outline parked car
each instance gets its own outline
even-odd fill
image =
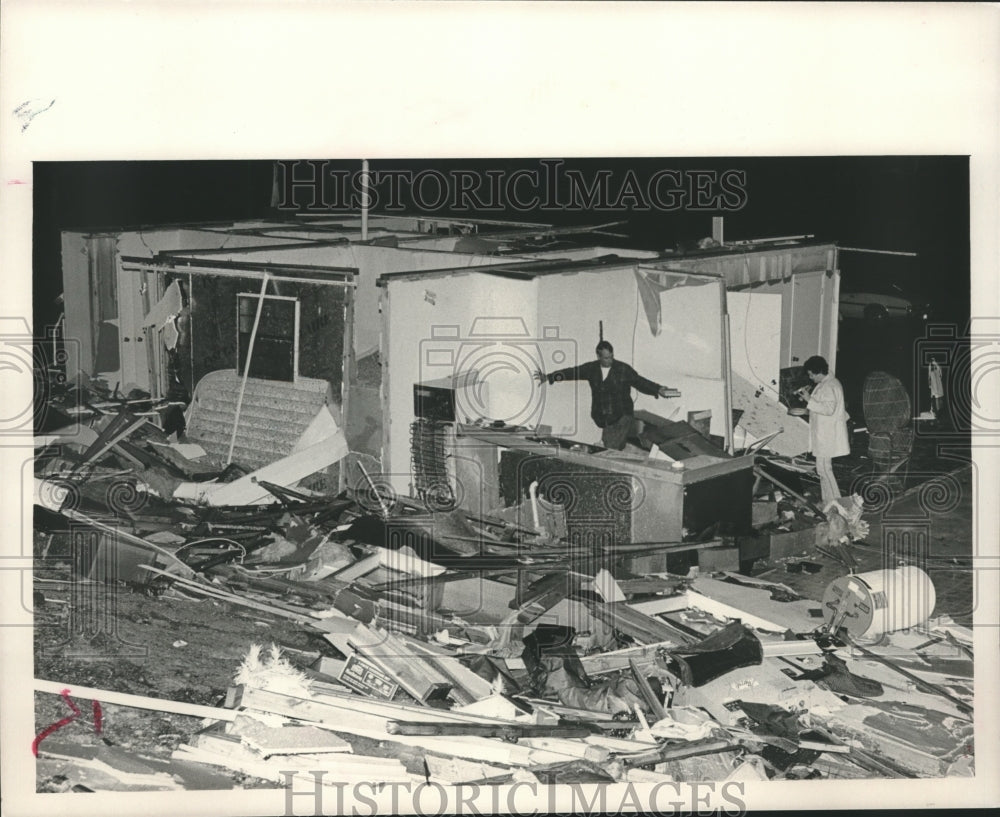
[[[889,281],[875,279],[864,283],[848,283],[842,279],[839,301],[840,317],[848,319],[862,319],[874,322],[892,319],[919,319],[925,321],[930,318],[930,303],[913,290]]]

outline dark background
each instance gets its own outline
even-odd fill
[[[688,246],[711,233],[711,216],[725,215],[725,240],[810,234],[848,246],[918,253],[914,258],[841,252],[842,289],[866,290],[897,281],[916,301],[934,304],[933,321],[954,324],[960,336],[966,329],[970,312],[969,186],[968,157],[775,157],[691,159],[567,159],[563,167],[579,169],[586,179],[599,170],[611,170],[617,182],[630,167],[641,181],[660,169],[740,170],[746,172],[746,204],[738,211],[539,210],[481,214],[485,217],[531,220],[562,225],[628,221],[614,230],[628,238],[607,238],[607,244],[662,250]],[[59,231],[149,226],[163,224],[293,215],[270,207],[275,164],[270,161],[216,161],[208,162],[88,162],[36,163],[34,167],[34,328],[39,337],[62,311],[55,299],[62,289]],[[842,322],[837,374],[844,381],[849,404],[857,401],[861,378],[873,368],[883,368],[899,375],[909,387],[927,388],[915,380],[913,347],[926,328],[918,323],[870,326],[862,322]],[[370,160],[371,169],[503,170],[509,173],[519,168],[541,171],[538,160]],[[360,169],[360,160],[329,163],[352,172]]]

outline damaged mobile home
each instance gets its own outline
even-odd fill
[[[679,254],[608,248],[598,228],[563,230],[540,224],[371,216],[195,225],[63,236],[68,383],[53,392],[53,410],[67,421],[36,440],[36,528],[72,540],[75,571],[93,580],[155,588],[159,598],[225,606],[233,616],[266,614],[323,640],[316,653],[246,645],[225,702],[218,707],[90,688],[94,701],[215,719],[164,758],[146,758],[149,785],[197,788],[193,768],[206,764],[275,784],[287,769],[327,769],[329,781],[612,782],[938,776],[971,773],[971,632],[935,612],[934,584],[913,563],[868,570],[853,545],[868,528],[850,497],[822,509],[785,483],[780,464],[808,450],[808,424],[787,410],[809,356],[837,359],[838,246],[809,238],[720,243]],[[591,361],[598,339],[612,341],[619,357],[667,392],[635,399],[636,427],[622,452],[598,446],[586,382],[549,384],[535,377]],[[752,574],[755,561],[779,557],[779,535],[758,535],[780,518],[803,521],[808,549],[830,560],[830,582],[812,597]],[[49,738],[37,744],[38,757],[65,761],[67,748]]]

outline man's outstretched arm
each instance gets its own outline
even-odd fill
[[[587,375],[584,364],[576,366],[561,369],[546,375],[540,370],[536,370],[535,375],[535,379],[540,383],[546,380],[549,385],[567,380],[576,380],[587,379]]]
[[[679,390],[660,385],[639,375],[633,368],[628,367],[627,371],[628,375],[629,384],[638,390],[639,392],[658,397],[677,397],[682,394]]]

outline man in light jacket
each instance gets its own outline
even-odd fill
[[[827,502],[841,496],[832,468],[832,458],[850,454],[846,412],[842,384],[830,373],[828,363],[823,357],[813,356],[804,362],[805,372],[813,383],[813,387],[803,387],[796,392],[807,401],[807,408],[810,413],[810,449],[815,457],[817,473],[820,480],[822,501]]]

